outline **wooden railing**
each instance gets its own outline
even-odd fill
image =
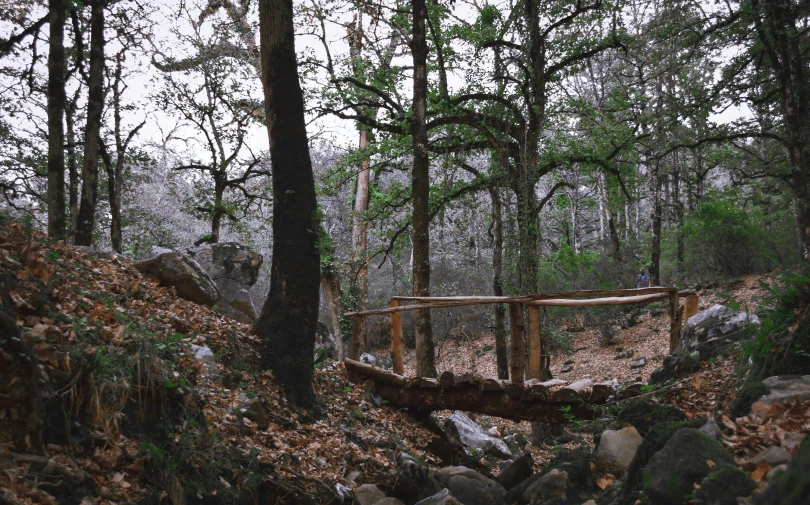
[[[421,297],[396,296],[391,298],[388,308],[346,313],[345,317],[352,317],[355,324],[350,358],[358,360],[365,347],[360,330],[363,325],[359,324],[362,318],[388,314],[391,319],[392,335],[391,352],[394,374],[404,374],[401,313],[405,311],[504,303],[509,304],[511,357],[510,362],[511,382],[522,383],[525,375],[530,379],[540,379],[542,371],[542,340],[539,307],[547,306],[585,307],[611,305],[643,304],[667,300],[669,304],[670,328],[670,353],[678,346],[682,323],[697,312],[698,296],[694,291],[680,291],[676,288],[651,287],[646,288],[615,290],[592,290],[510,297],[501,296]],[[680,307],[679,298],[686,298],[685,307]],[[528,316],[528,326],[524,318],[524,305]],[[525,350],[528,342],[528,358]]]

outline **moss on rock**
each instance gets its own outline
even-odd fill
[[[679,505],[692,498],[694,485],[701,482],[721,464],[734,465],[733,456],[718,442],[693,428],[682,428],[669,439],[661,450],[654,454],[642,471],[642,480],[644,492],[655,503],[661,505]]]
[[[737,497],[745,497],[750,495],[757,486],[757,483],[745,472],[736,466],[727,464],[722,464],[714,471],[704,478],[694,496],[708,505],[737,505]]]
[[[632,425],[644,437],[652,427],[658,424],[668,422],[678,422],[686,420],[686,416],[683,411],[675,407],[656,403],[641,399],[636,399],[628,402],[622,409],[618,416],[618,422]]]
[[[769,390],[760,380],[747,383],[741,388],[731,406],[731,413],[734,418],[742,417],[750,413],[752,404],[762,396],[768,394]]]

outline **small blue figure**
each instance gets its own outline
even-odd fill
[[[649,276],[645,272],[643,268],[639,272],[636,281],[636,288],[640,288],[649,287],[650,283],[649,280]]]

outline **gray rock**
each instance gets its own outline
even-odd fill
[[[216,284],[220,294],[220,298],[215,307],[218,311],[227,316],[242,322],[251,323],[258,315],[255,305],[249,292],[249,288],[256,282],[263,259],[261,255],[246,246],[233,242],[208,244],[193,248],[187,251],[209,275]]]
[[[787,450],[778,446],[771,446],[750,459],[748,464],[755,469],[758,464],[767,464],[773,467],[786,463],[790,460],[791,456]]]
[[[205,369],[206,375],[208,378],[218,382],[220,380],[219,369],[217,365],[216,359],[211,349],[206,346],[199,346],[194,344],[190,344],[191,351],[193,355],[194,359],[202,363]]]
[[[374,484],[363,484],[358,488],[354,498],[355,505],[374,505],[386,498],[385,494]]]
[[[671,380],[676,380],[695,372],[700,369],[700,361],[697,353],[674,353],[666,356],[663,361],[662,366],[652,372],[650,379],[650,383],[657,384],[661,384]]]
[[[234,413],[242,416],[256,423],[258,429],[263,431],[267,429],[270,424],[263,405],[259,398],[252,398],[245,401],[235,408]]]
[[[709,418],[703,426],[698,430],[702,433],[722,443],[723,439],[721,430],[713,418]]]
[[[156,277],[161,286],[174,287],[180,297],[198,304],[210,307],[214,305],[219,298],[219,292],[215,283],[200,265],[191,257],[181,253],[163,253],[154,258],[135,263],[134,266],[139,272]]]
[[[766,480],[771,481],[775,476],[784,471],[787,470],[788,466],[787,464],[780,464],[780,465],[773,467],[766,475]]]
[[[533,457],[528,453],[526,453],[511,463],[511,464],[501,471],[497,478],[497,482],[503,486],[507,491],[511,489],[533,475]]]
[[[561,368],[560,373],[567,373],[573,370],[573,366],[569,364],[567,365],[565,365]]]
[[[501,503],[506,494],[504,488],[498,483],[469,468],[461,466],[451,466],[439,470],[435,476],[437,482],[444,487],[463,505],[489,505]]]
[[[568,473],[555,468],[550,471],[534,482],[524,490],[522,497],[526,503],[541,503],[546,500],[555,496],[562,495],[566,491],[568,480]]]
[[[680,505],[692,497],[695,484],[699,484],[720,465],[726,464],[734,467],[734,460],[721,443],[692,428],[683,428],[676,432],[666,443],[661,450],[654,454],[642,471],[642,479],[645,493],[655,505]]]
[[[759,324],[759,320],[756,315],[743,312],[735,312],[729,308],[718,304],[691,317],[684,325],[679,344],[679,351],[688,352],[699,351],[704,359],[717,354],[717,345],[726,342],[739,339],[743,337],[748,324]]]
[[[765,379],[761,382],[771,391],[766,395],[762,396],[758,401],[769,404],[793,402],[797,400],[802,402],[810,400],[810,374],[803,376],[776,376]]]
[[[501,459],[509,459],[513,456],[507,444],[499,439],[491,436],[484,432],[479,425],[463,414],[459,412],[454,412],[445,422],[443,427],[448,436],[457,441],[467,448],[474,449]],[[458,497],[454,492],[453,495]]]
[[[435,494],[416,503],[415,505],[461,505],[461,503],[453,497],[448,489],[445,488]]]
[[[370,365],[374,365],[376,363],[377,359],[375,356],[369,353],[363,353],[360,357],[360,362],[366,364]]]
[[[805,433],[796,433],[788,435],[783,441],[782,439],[781,447],[785,448],[789,452],[792,454],[796,452],[801,445],[806,435]]]
[[[338,350],[336,341],[332,333],[327,325],[319,320],[316,329],[315,349],[316,357],[322,350],[325,351],[327,356],[337,359],[338,357]]]
[[[513,435],[508,435],[502,439],[507,445],[512,454],[512,455],[516,455],[520,454],[521,449],[519,444]]]
[[[647,363],[646,358],[642,357],[639,358],[631,361],[630,363],[630,367],[631,369],[644,367]]]
[[[611,430],[604,431],[600,437],[599,446],[596,453],[596,465],[606,472],[617,476],[622,474],[632,461],[638,447],[642,443],[643,439],[636,429],[631,426],[617,431]]]

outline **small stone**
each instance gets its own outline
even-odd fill
[[[533,458],[528,452],[517,459],[500,473],[496,481],[503,486],[508,491],[533,475]]]
[[[240,404],[233,412],[239,414],[256,423],[258,430],[266,430],[270,424],[261,400],[258,398],[252,398]]]
[[[367,353],[363,353],[360,357],[360,362],[364,363],[365,364],[373,365],[376,363],[377,359],[374,355]]]
[[[563,363],[565,365],[569,365],[574,363],[574,361],[572,360],[568,360]]]
[[[502,439],[507,445],[510,450],[513,454],[520,454],[520,446],[516,439],[515,439],[514,435],[508,435]]]
[[[561,368],[560,373],[567,373],[573,370],[573,367],[570,365],[566,365]]]
[[[717,424],[713,418],[709,418],[705,424],[698,430],[710,437],[715,439],[721,442],[723,441],[722,432]]]
[[[447,488],[445,488],[440,491],[434,495],[424,499],[416,503],[415,505],[463,505],[452,496]]]
[[[358,488],[354,500],[355,505],[374,505],[386,498],[385,494],[374,484],[364,484]]]
[[[630,362],[630,368],[640,368],[646,365],[646,359],[643,357],[637,359]]]
[[[798,449],[801,445],[806,435],[805,433],[796,433],[787,436],[781,443],[781,447],[785,448],[789,453],[794,454]]]
[[[790,453],[784,448],[777,446],[772,446],[758,454],[749,460],[747,466],[755,468],[761,464],[766,464],[775,467],[781,464],[786,463],[790,460]]]
[[[607,430],[603,432],[600,438],[596,456],[597,465],[602,468],[605,472],[620,476],[632,461],[638,447],[644,440],[634,427],[631,426],[617,431],[611,430]]]

